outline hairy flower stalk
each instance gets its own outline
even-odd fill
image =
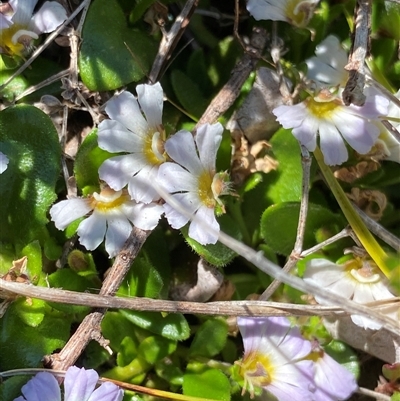
[[[66,11],[60,4],[54,1],[46,1],[39,10],[34,14],[33,13],[37,0],[10,0],[7,7],[3,7],[0,16],[0,53],[4,53],[13,56],[26,56],[33,51],[33,41],[39,38],[39,34],[52,32],[67,19]]]

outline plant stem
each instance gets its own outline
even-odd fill
[[[357,236],[363,246],[368,253],[386,277],[390,278],[390,272],[386,264],[387,255],[372,235],[352,206],[349,200],[328,166],[324,162],[323,155],[320,149],[317,146],[314,152],[315,159],[317,160],[320,169],[326,181],[337,201],[348,222]]]

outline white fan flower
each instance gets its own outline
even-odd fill
[[[132,199],[138,202],[149,203],[160,198],[158,194],[151,184],[155,179],[159,165],[166,161],[166,156],[164,150],[165,131],[162,125],[163,91],[160,83],[152,85],[138,85],[136,89],[138,94],[138,100],[129,92],[125,91],[109,100],[105,109],[110,118],[100,123],[98,130],[98,141],[99,147],[113,153],[125,152],[125,154],[109,158],[100,166],[99,175],[110,187],[117,191],[128,185],[128,191]]]
[[[257,20],[263,20],[284,21],[298,27],[303,27],[307,25],[313,15],[315,9],[319,2],[319,0],[248,0],[247,5],[247,9],[252,16]]]
[[[32,41],[38,39],[40,34],[52,32],[67,19],[66,10],[58,3],[54,1],[46,1],[37,12],[33,14],[34,8],[38,0],[9,0],[6,14],[1,14],[0,23],[0,53],[5,53],[9,55],[26,56],[33,50]]]
[[[366,101],[364,106],[345,106],[341,99],[324,89],[315,97],[310,97],[302,102],[292,106],[281,105],[273,110],[273,112],[283,127],[288,129],[292,128],[293,135],[310,151],[314,151],[317,144],[317,134],[319,135],[321,150],[324,156],[324,160],[327,165],[339,165],[348,160],[348,154],[344,140],[355,150],[362,155],[369,152],[380,134],[380,130],[374,121],[379,121],[379,117],[386,114],[389,102],[388,100],[372,88],[366,88]]]
[[[195,139],[189,131],[179,131],[165,142],[165,149],[168,154],[176,163],[168,162],[162,164],[159,168],[157,181],[185,211],[194,216],[189,228],[189,236],[202,244],[213,244],[217,242],[220,228],[215,216],[215,206],[220,203],[219,196],[226,193],[227,185],[225,181],[226,173],[216,173],[216,156],[222,137],[223,128],[220,122],[212,125],[206,124],[199,127]],[[189,217],[173,207],[166,198],[164,206],[166,218],[173,228],[178,229],[188,223]]]
[[[391,299],[395,297],[388,288],[388,282],[372,261],[364,261],[358,258],[349,261],[343,264],[337,264],[325,259],[312,259],[308,261],[306,270],[304,276],[304,280],[332,292],[352,300],[357,303],[363,304],[375,301]],[[381,329],[381,324],[363,316],[357,315],[351,315],[351,319],[353,323],[361,327],[376,330]],[[394,320],[398,319],[399,310],[391,310],[392,316]],[[322,304],[326,303],[321,297],[315,296],[316,301]]]
[[[89,198],[75,198],[62,201],[52,206],[50,213],[52,219],[58,229],[63,230],[74,221],[82,217],[91,212],[93,213],[80,223],[77,230],[79,241],[86,249],[93,250],[97,248],[105,238],[105,248],[110,257],[116,256],[121,249],[131,233],[133,225],[143,230],[153,230],[157,225],[163,210],[162,206],[155,203],[145,204],[136,202],[132,200],[126,190],[115,191],[110,188],[106,187],[99,194],[95,192]]]

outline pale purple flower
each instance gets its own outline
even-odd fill
[[[204,245],[217,243],[220,228],[215,216],[215,206],[220,202],[218,196],[223,194],[226,187],[224,183],[224,174],[216,174],[216,156],[222,137],[223,128],[220,122],[212,125],[206,124],[199,127],[195,139],[189,131],[179,131],[165,142],[165,149],[168,154],[176,163],[166,162],[159,167],[157,181],[187,213],[194,216],[189,227],[189,236]],[[178,210],[167,199],[164,208],[166,217],[173,228],[178,229],[188,223],[190,217]]]
[[[8,4],[11,9],[7,11],[11,16],[7,17],[2,14],[0,21],[0,53],[5,53],[10,55],[25,56],[33,50],[32,41],[38,39],[40,34],[52,32],[67,19],[66,10],[58,3],[54,1],[46,1],[39,10],[33,15],[34,8],[38,0],[10,0]]]
[[[50,213],[52,219],[58,229],[63,230],[74,221],[82,217],[91,212],[93,213],[78,225],[77,233],[79,237],[79,241],[87,250],[94,250],[102,243],[105,236],[105,248],[110,257],[116,256],[121,249],[128,238],[132,230],[132,224],[141,229],[146,230],[153,230],[157,225],[163,210],[162,206],[155,203],[145,204],[132,201],[126,190],[120,191],[115,191],[107,187],[102,190],[99,194],[95,192],[89,198],[75,198],[62,201],[52,206]]]
[[[247,9],[252,16],[257,20],[262,20],[285,21],[297,27],[303,27],[307,25],[313,14],[315,9],[319,2],[319,0],[248,0],[247,5]]]
[[[0,154],[0,174],[1,174],[6,170],[8,166],[9,160],[6,155],[4,155],[1,151]]]
[[[310,354],[312,348],[311,343],[302,337],[297,327],[292,327],[288,319],[283,317],[253,318],[241,317],[237,319],[244,345],[244,354],[242,360],[238,362],[240,369],[239,373],[245,380],[244,390],[249,390],[251,395],[254,394],[254,387],[259,387],[272,394],[280,401],[292,401],[296,400],[313,401],[313,392],[315,388],[313,378],[313,361],[303,359]]]
[[[155,178],[159,165],[165,162],[164,144],[165,134],[162,124],[163,92],[161,85],[157,83],[153,85],[138,85],[136,89],[138,96],[138,100],[129,92],[123,92],[108,101],[105,109],[110,119],[102,122],[98,128],[98,141],[99,147],[113,153],[125,152],[125,154],[108,159],[99,167],[99,177],[115,190],[120,190],[127,185],[129,194],[135,201],[147,203],[159,199],[159,195],[151,184]]]
[[[352,393],[356,391],[358,387],[355,377],[352,373],[336,361],[318,346],[316,346],[310,356],[314,363],[314,379],[316,387],[313,393],[314,395],[313,401],[343,401],[348,399]]]
[[[348,154],[344,140],[355,150],[362,155],[368,153],[378,138],[380,130],[373,121],[386,114],[389,101],[372,88],[365,88],[366,101],[364,106],[345,106],[339,98],[333,95],[326,90],[321,91],[318,97],[310,97],[298,104],[291,106],[282,105],[274,109],[273,112],[283,127],[287,129],[292,128],[293,135],[310,151],[314,151],[317,144],[317,134],[319,135],[321,150],[324,156],[324,160],[327,165],[340,165],[348,159]]]
[[[383,124],[379,124],[380,132],[381,132],[375,146],[382,149],[381,153],[383,154],[385,160],[388,160],[400,163],[400,142],[398,138],[400,137],[400,107],[396,104],[394,102],[390,102],[386,119],[391,123],[393,127],[398,132],[397,139]],[[400,89],[394,96],[400,99]]]
[[[98,374],[92,369],[86,370],[83,368],[80,369],[74,366],[67,370],[64,383],[64,401],[122,401],[123,395],[123,390],[111,382],[102,383],[96,390],[95,388],[99,378]],[[23,395],[13,400],[15,401],[62,401],[60,386],[54,376],[48,372],[40,372],[23,386],[21,390]]]
[[[338,294],[355,302],[361,304],[365,304],[371,302],[395,298],[388,288],[388,283],[386,279],[372,261],[364,261],[358,258],[352,259],[343,264],[337,264],[325,259],[314,258],[307,262],[307,267],[304,276],[304,280],[317,286]],[[377,330],[381,328],[381,324],[374,321],[366,317],[358,315],[351,315],[351,319],[356,325],[367,329]],[[390,311],[387,316],[392,318],[396,321],[399,317],[399,308]],[[315,295],[317,303],[326,304],[323,298]]]
[[[329,35],[317,46],[315,52],[316,56],[307,59],[306,62],[308,68],[307,77],[323,86],[345,86],[348,76],[348,72],[343,68],[347,65],[348,59],[347,53],[343,48],[337,37],[333,35]]]

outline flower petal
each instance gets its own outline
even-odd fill
[[[33,17],[29,25],[29,29],[39,34],[52,32],[66,20],[67,18],[66,10],[58,3],[54,1],[46,1],[43,5],[39,10]]]
[[[128,129],[138,135],[143,136],[147,134],[149,130],[149,125],[141,113],[138,102],[132,93],[126,91],[113,97],[106,104],[105,109],[110,119],[118,121]]]
[[[22,387],[21,391],[25,398],[19,397],[13,401],[15,401],[54,401],[61,401],[61,394],[59,385],[57,381],[51,373],[45,372],[40,372],[30,380]]]
[[[158,204],[154,203],[145,204],[141,203],[137,203],[132,201],[121,206],[121,209],[127,218],[137,227],[143,230],[153,230],[157,225],[162,214],[164,210],[162,206]]]
[[[201,206],[197,211],[194,220],[190,223],[188,235],[192,238],[198,242],[203,245],[210,244],[214,244],[218,241],[218,237],[220,229],[219,223],[217,221],[215,217],[214,208],[209,208],[205,206]]]
[[[200,201],[197,196],[189,192],[182,194],[171,194],[172,198],[181,205],[184,210],[193,215],[195,212],[201,205]],[[178,211],[166,201],[166,202],[163,206],[166,218],[173,229],[178,229],[182,227],[189,221],[189,217],[180,213],[180,211]]]
[[[339,165],[348,160],[348,153],[342,137],[339,132],[337,128],[332,124],[326,121],[321,121],[319,129],[320,142],[321,150],[324,156],[324,160],[327,165]]]
[[[246,7],[250,14],[257,20],[287,21],[287,18],[285,14],[285,1],[281,0],[249,0]]]
[[[1,174],[6,170],[8,166],[9,160],[6,155],[4,155],[1,151],[0,154],[0,174]]]
[[[368,153],[378,137],[380,132],[379,128],[361,117],[342,112],[331,115],[331,119],[336,126],[349,145],[359,153],[364,154]]]
[[[129,154],[128,155],[116,156],[106,160],[104,162],[99,169],[99,177],[109,185],[114,190],[118,191],[127,185],[133,175],[146,166],[146,162],[143,155]]]
[[[139,104],[145,115],[149,126],[154,132],[158,131],[158,127],[160,127],[162,123],[162,117],[163,105],[164,97],[162,88],[159,82],[158,82],[153,85],[146,85],[148,84],[138,85],[136,88]]]
[[[195,143],[193,136],[189,131],[181,130],[166,140],[165,149],[168,154],[174,161],[182,166],[186,169],[191,173],[195,175],[200,174],[203,169],[201,165],[200,160],[197,153]]]
[[[79,226],[77,231],[79,238],[79,242],[88,250],[94,250],[100,245],[104,238],[106,231],[106,219],[104,215],[99,213],[95,210],[94,210],[93,214],[86,219],[81,222]]]
[[[122,389],[121,389],[113,383],[109,382],[104,382],[100,387],[95,390],[88,400],[89,401],[122,401],[123,396],[124,394]]]
[[[115,257],[119,252],[128,238],[132,230],[132,226],[126,216],[122,214],[122,213],[118,215],[115,213],[106,217],[107,221],[107,228],[106,235],[105,248],[110,258]]]
[[[83,368],[80,369],[72,365],[67,371],[65,378],[64,385],[65,392],[64,401],[88,401],[95,387],[99,377],[97,373],[92,369],[86,370]]]
[[[75,198],[71,199],[65,200],[53,205],[50,210],[51,218],[55,225],[59,230],[63,230],[71,223],[79,218],[84,216],[92,210],[92,209],[87,199],[81,198]]]
[[[117,121],[113,120],[104,120],[99,124],[98,131],[98,144],[101,149],[114,153],[123,152],[140,152],[143,150],[144,142],[143,136],[138,135],[127,129],[124,125]]]
[[[135,176],[130,178],[128,184],[128,191],[132,199],[138,202],[149,203],[158,200],[160,197],[157,191],[152,184],[156,179],[158,168],[158,166],[145,165]]]
[[[29,24],[32,17],[34,8],[38,0],[10,0],[9,3],[15,12],[12,18],[13,23],[22,27],[23,28],[28,28]]]
[[[358,387],[354,375],[337,362],[325,352],[323,357],[318,358],[315,364],[315,380],[316,388],[314,395],[316,401],[333,400],[347,400],[353,392],[357,390]]]
[[[205,169],[211,172],[214,172],[216,167],[215,168],[217,153],[218,149],[222,140],[223,126],[219,123],[209,125],[211,124],[204,124],[199,127],[195,136],[195,140],[199,154],[200,161]]]
[[[157,182],[167,191],[171,193],[182,191],[187,191],[194,192],[198,191],[198,182],[197,177],[193,175],[189,172],[176,163],[167,162],[159,166],[157,177]]]

